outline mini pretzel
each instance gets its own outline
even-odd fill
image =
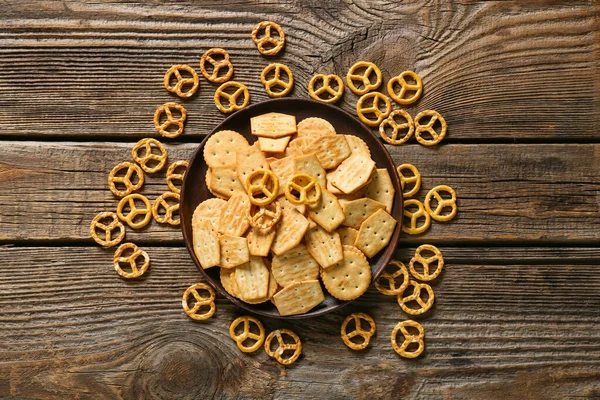
[[[416,249],[415,256],[410,260],[409,267],[411,274],[416,278],[422,281],[430,281],[438,277],[442,270],[444,265],[444,260],[441,252],[436,246],[425,244],[420,246]],[[424,251],[429,251],[434,253],[432,257],[425,258],[420,254]],[[423,265],[423,272],[422,274],[416,271],[415,266],[416,263]],[[430,272],[430,265],[437,261],[436,271]]]
[[[429,215],[426,211],[422,203],[415,199],[409,199],[404,202],[403,216],[410,220],[410,225],[408,226],[403,222],[402,227],[402,231],[412,235],[419,234],[425,232],[430,226],[431,221]],[[414,212],[409,211],[407,207],[411,205],[415,205],[419,208]],[[417,221],[422,217],[426,219],[423,224],[419,226]]]
[[[298,336],[293,331],[286,329],[279,329],[271,332],[267,337],[265,341],[265,352],[271,357],[275,358],[280,364],[287,365],[291,364],[297,360],[302,350],[302,344]],[[271,342],[274,337],[276,337],[279,345],[275,351],[272,351],[270,346]],[[295,341],[292,344],[286,343],[283,338],[283,334],[290,336]],[[283,358],[283,353],[286,351],[293,351],[295,352],[288,358]]]
[[[199,77],[195,70],[191,67],[187,65],[174,65],[165,73],[164,80],[164,87],[170,92],[175,93],[182,98],[188,98],[194,95],[199,85]],[[187,72],[192,75],[190,78],[183,78],[180,71],[182,70]],[[171,86],[170,82],[172,75],[175,75],[177,82],[175,86]],[[193,84],[191,88],[184,92],[182,91],[183,85]]]
[[[398,323],[392,331],[391,339],[392,347],[396,353],[405,358],[417,358],[423,351],[425,346],[424,343],[424,330],[418,322],[410,320],[406,320]],[[399,347],[397,343],[397,337],[399,330],[405,338],[403,342]],[[408,332],[407,327],[412,327],[418,330],[418,335],[413,335]],[[413,343],[417,343],[419,347],[413,351],[409,351],[405,350]]]
[[[173,193],[180,194],[180,189],[175,185],[174,181],[179,181],[182,186],[188,166],[188,162],[181,160],[175,162],[170,165],[168,169],[166,174],[166,178],[167,184]],[[174,173],[178,168],[182,168],[185,170],[181,173]]]
[[[113,261],[115,270],[120,276],[128,279],[132,278],[136,278],[144,274],[150,266],[150,259],[147,253],[139,248],[138,246],[133,243],[123,243],[115,252]],[[125,272],[120,265],[122,263],[126,263],[130,265],[132,272]],[[144,262],[141,267],[138,268],[136,260],[141,256],[144,258]],[[133,251],[129,256],[125,257],[122,256],[123,252],[131,248]]]
[[[416,129],[415,134],[417,141],[424,146],[432,146],[442,141],[446,135],[447,125],[445,119],[437,112],[433,110],[426,110],[421,112],[415,117],[414,121]],[[441,129],[439,134],[435,131],[434,126],[436,121],[440,121]],[[422,118],[427,116],[431,117],[427,124],[422,125],[420,122]],[[432,139],[428,140],[422,137],[423,132],[426,132],[430,135]]]
[[[215,92],[214,97],[214,101],[217,107],[221,112],[226,113],[230,113],[238,110],[243,108],[248,105],[250,99],[250,95],[247,87],[240,83],[234,81],[230,81],[221,85]],[[238,89],[232,94],[225,92],[225,88],[226,89],[230,87],[234,87]],[[221,97],[229,101],[229,106],[227,107],[223,106],[221,101]],[[241,105],[238,105],[237,102],[238,97],[243,94],[243,101]]]
[[[151,138],[145,138],[137,142],[132,149],[132,157],[141,167],[144,171],[150,174],[160,171],[166,163],[167,157],[167,153],[165,147],[158,140]],[[161,154],[159,155],[152,153],[153,146],[159,149]],[[139,155],[139,151],[143,147],[146,153],[142,156]],[[151,162],[156,162],[156,165],[152,167],[148,165]]]
[[[403,198],[407,198],[411,197],[416,194],[419,190],[421,185],[421,176],[418,170],[414,165],[410,164],[403,164],[399,166],[398,165],[397,170],[400,178],[401,186],[403,193]],[[414,183],[414,185],[411,189],[406,192],[404,191],[407,183]],[[404,175],[403,170],[410,170],[413,174],[413,176],[408,176]]]
[[[371,126],[377,126],[391,113],[391,103],[388,97],[379,92],[371,92],[373,93],[368,93],[359,98],[356,107],[356,111],[359,118],[364,124]],[[379,104],[381,99],[385,104],[385,111],[380,111]],[[368,107],[363,106],[364,102],[372,99],[372,105]],[[375,118],[367,118],[367,114],[373,114]]]
[[[150,202],[146,197],[140,194],[136,194],[134,193],[122,198],[118,204],[117,209],[117,214],[120,219],[128,224],[132,229],[139,229],[147,225],[150,221],[152,215]],[[138,208],[135,204],[136,199],[141,200],[147,208]],[[126,215],[123,214],[123,208],[128,204],[130,208],[130,212]],[[133,222],[138,215],[143,215],[144,219],[139,222]]]
[[[276,201],[264,206],[259,206],[252,204],[248,210],[246,216],[249,221],[250,225],[264,231],[269,231],[279,221],[282,212],[280,203]]]
[[[304,204],[313,205],[317,203],[321,196],[321,187],[314,177],[304,174],[295,174],[287,183],[285,189],[285,196],[289,202],[295,205],[300,205]],[[314,193],[314,195],[309,197],[309,193]],[[293,192],[299,193],[296,196]]]
[[[116,214],[112,212],[102,212],[95,216],[90,225],[90,235],[94,240],[97,243],[102,246],[111,247],[120,243],[125,238],[125,227],[119,220]],[[101,240],[96,231],[96,227],[104,232],[105,238]],[[119,233],[113,240],[111,232],[117,228],[119,229]],[[113,220],[108,224],[101,223],[101,221],[110,217]]]
[[[277,23],[270,21],[262,21],[253,28],[252,35],[252,39],[256,45],[260,53],[264,55],[275,55],[283,48],[285,41],[285,35],[283,30]],[[271,29],[276,29],[279,39],[276,39],[271,36]],[[264,36],[259,37],[259,32],[264,28]],[[269,49],[264,46],[268,44],[275,46]]]
[[[231,338],[236,342],[239,349],[243,352],[247,353],[254,352],[260,348],[263,344],[265,339],[265,331],[261,322],[256,318],[249,316],[241,316],[233,321],[230,326],[229,333]],[[250,331],[250,323],[254,323],[259,329],[259,334],[256,334]],[[236,336],[235,330],[240,323],[243,323],[243,332]],[[248,339],[252,339],[256,341],[250,346],[246,346],[242,343]]]
[[[382,294],[390,296],[395,296],[403,292],[409,284],[410,277],[407,268],[402,262],[395,260],[391,260],[375,283],[376,289]],[[396,286],[396,278],[403,277],[400,286]],[[390,266],[395,268],[395,272],[387,272]],[[387,281],[387,287],[383,285],[383,280]]]
[[[413,103],[419,98],[422,93],[423,87],[422,81],[419,75],[412,71],[404,71],[399,75],[390,79],[387,87],[389,96],[400,105],[407,105]],[[406,81],[406,76],[410,76],[416,83],[411,84]],[[400,91],[395,93],[393,85],[397,83],[400,87]],[[412,96],[406,97],[408,92],[415,92]]]
[[[339,76],[332,74],[331,75],[317,74],[310,79],[308,86],[308,90],[311,98],[327,103],[335,103],[342,97],[345,88],[342,80]],[[318,89],[315,90],[315,86],[318,81],[322,81],[322,86]],[[337,86],[337,90],[332,86],[331,81],[335,82]]]
[[[128,162],[123,162],[114,167],[109,174],[108,181],[109,188],[113,194],[119,197],[125,196],[140,188],[144,182],[144,175],[142,170],[138,165]],[[125,190],[121,191],[116,187],[115,183],[120,183],[125,186]],[[117,176],[115,175],[125,168],[128,168],[124,176]],[[132,181],[132,176],[135,171],[138,181],[135,185]]]
[[[424,203],[425,208],[430,216],[436,221],[445,222],[451,220],[457,214],[456,193],[451,187],[444,185],[440,185],[431,189],[426,195]],[[435,210],[431,210],[431,200],[434,196],[438,203]],[[443,199],[439,192],[445,192],[450,193],[452,199]],[[446,215],[441,214],[443,210],[448,207],[451,207],[451,212]]]
[[[198,283],[189,287],[184,293],[182,299],[182,306],[186,314],[191,318],[195,320],[205,320],[213,316],[216,310],[214,301],[215,299],[215,292],[211,287],[203,283]],[[188,302],[191,294],[197,302],[193,306],[190,310]],[[210,308],[207,312],[200,314],[198,312],[202,306],[209,306]],[[203,297],[197,292],[200,290],[205,290],[209,293],[209,297]]]
[[[279,189],[279,181],[277,176],[270,170],[260,169],[255,171],[247,177],[246,184],[248,188],[247,192],[251,203],[261,206],[271,203],[277,196]]]
[[[233,74],[233,66],[230,61],[230,57],[227,51],[221,48],[211,48],[203,54],[200,60],[200,67],[202,75],[209,81],[215,83],[221,83],[225,82],[231,78]],[[213,67],[213,71],[209,74],[206,69],[206,64],[207,60]],[[223,60],[216,61],[213,57],[213,55],[219,55],[223,56]],[[219,76],[219,71],[224,68],[228,68],[225,75]]]
[[[373,63],[364,61],[360,61],[351,66],[346,77],[347,83],[352,92],[358,95],[362,95],[370,91],[378,88],[382,82],[382,74],[379,68]],[[363,67],[367,69],[361,74],[355,74],[356,70]],[[375,73],[376,81],[372,84],[370,78],[372,73]],[[358,88],[354,83],[354,81],[362,82],[363,88]]]
[[[354,350],[361,350],[367,347],[370,341],[370,338],[376,333],[376,324],[372,317],[363,313],[354,313],[347,316],[344,320],[341,327],[341,336],[346,346]],[[349,333],[346,332],[348,323],[353,320],[355,321],[355,330]],[[361,319],[366,321],[369,323],[370,327],[369,331],[362,330]],[[349,340],[359,335],[363,340],[363,342],[359,344],[355,343]]]
[[[154,202],[152,206],[152,214],[157,222],[162,223],[168,223],[175,226],[180,224],[180,218],[173,219],[173,214],[178,213],[180,206],[180,198],[179,194],[171,192],[166,192],[158,197]],[[177,203],[171,206],[166,200],[171,198],[172,199],[176,199]],[[159,215],[159,208],[162,206],[166,211],[164,216]]]
[[[154,125],[159,134],[168,138],[174,138],[179,136],[184,131],[184,125],[187,115],[185,108],[177,103],[165,103],[157,108],[154,115]],[[173,117],[171,108],[178,110],[182,115],[178,118]],[[166,114],[167,120],[161,124],[160,119],[163,112]],[[175,125],[178,129],[173,132],[169,131],[168,129],[171,125]]]
[[[428,311],[432,306],[434,302],[434,293],[432,288],[428,284],[416,282],[411,280],[408,286],[413,286],[413,294],[404,297],[404,293],[399,294],[397,297],[398,302],[403,311],[411,315],[419,315],[424,313]],[[414,301],[421,307],[417,309],[410,308],[406,304],[410,302]],[[422,288],[428,293],[428,297],[427,301],[422,299],[421,294]]]
[[[412,137],[414,130],[414,123],[411,116],[404,110],[393,110],[386,119],[381,122],[379,129],[380,136],[387,142],[394,145],[399,145],[404,143]],[[395,121],[396,116],[401,116],[407,121],[401,124]],[[386,126],[389,126],[393,129],[390,137],[386,132]],[[403,129],[409,129],[399,138],[398,136]]]
[[[270,97],[282,97],[287,95],[292,89],[294,82],[293,75],[291,71],[286,65],[278,63],[273,63],[264,68],[260,76],[262,84],[264,85],[267,93]],[[283,80],[281,77],[281,73],[282,69],[288,76],[288,81]],[[274,75],[271,79],[267,79],[267,75],[274,70]],[[275,92],[271,89],[274,87],[278,87],[282,89],[280,92]]]

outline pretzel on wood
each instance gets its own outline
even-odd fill
[[[431,189],[426,196],[424,202],[425,209],[432,218],[437,221],[444,222],[450,221],[457,214],[456,193],[452,188],[446,185],[440,185]],[[433,211],[431,207],[431,201],[433,197],[437,200],[437,207]],[[440,194],[440,192],[446,192],[451,195],[451,199],[444,199]],[[446,215],[442,214],[443,209],[450,207],[451,209],[450,213]]]
[[[178,181],[182,185],[188,166],[188,162],[181,160],[172,163],[169,167],[166,174],[166,178],[167,184],[170,189],[174,193],[180,194],[180,189],[176,186],[174,181]],[[181,173],[175,173],[176,170],[182,168],[185,170]]]
[[[174,138],[179,136],[183,132],[187,115],[185,108],[177,103],[165,103],[157,108],[154,115],[154,125],[159,134],[168,138]],[[181,114],[181,116],[177,118],[173,116],[172,108],[178,110]],[[166,115],[167,120],[162,123],[159,122],[163,113]],[[178,129],[172,132],[167,129],[174,124]]]
[[[95,216],[90,225],[90,236],[100,245],[106,247],[111,247],[120,243],[125,236],[125,227],[119,220],[116,214],[112,212],[102,212]],[[104,239],[99,237],[96,229],[104,230]],[[118,228],[120,233],[114,238],[112,236],[112,231]],[[109,218],[113,220],[108,224],[102,223],[101,221]]]
[[[367,125],[372,126],[379,126],[385,118],[391,113],[391,103],[388,97],[379,92],[371,92],[360,97],[356,106],[356,111],[360,120]],[[385,110],[381,112],[379,101],[383,101],[385,105]],[[364,106],[364,102],[372,100],[372,106]],[[372,115],[376,118],[368,118],[367,115]]]
[[[420,234],[426,231],[430,226],[431,222],[429,214],[426,211],[422,203],[415,199],[409,199],[405,200],[403,208],[403,216],[410,220],[410,225],[405,225],[403,217],[402,230],[403,231],[411,235]],[[408,210],[408,206],[412,206],[410,205],[415,205],[419,208],[413,212]],[[420,218],[424,218],[423,224],[419,225],[418,221]]]
[[[267,93],[270,97],[284,97],[293,89],[294,80],[292,72],[286,65],[279,63],[272,63],[263,69],[260,76],[262,84],[264,85]],[[272,71],[274,71],[274,76],[267,80],[267,75]],[[288,81],[282,79],[282,70],[288,77]],[[278,87],[283,90],[276,92],[272,90],[274,87]]]
[[[375,286],[378,291],[384,295],[393,296],[400,294],[405,290],[409,283],[410,277],[407,268],[402,262],[395,260],[391,260],[382,273],[376,281]],[[398,287],[396,284],[396,280],[398,277],[402,277],[402,281]],[[393,272],[388,272],[390,265],[395,269]],[[387,281],[387,288],[382,282]]]
[[[261,322],[256,318],[249,316],[241,316],[232,322],[229,329],[230,337],[234,340],[241,351],[247,353],[254,352],[260,348],[263,344],[265,339],[265,331]],[[235,330],[239,324],[243,323],[243,330],[241,334],[236,334]],[[259,332],[258,334],[251,332],[251,323],[255,324],[258,328]],[[256,340],[253,344],[249,346],[242,344],[248,339]]]
[[[265,352],[271,357],[275,358],[280,364],[287,365],[291,364],[297,360],[302,350],[302,344],[300,339],[293,331],[286,329],[279,329],[271,332],[267,337],[265,341]],[[276,337],[278,344],[278,348],[274,351],[271,350],[271,341]],[[290,337],[294,340],[294,343],[285,343],[282,335],[284,334]],[[289,358],[284,358],[283,355],[285,351],[293,351],[293,354]]]
[[[215,299],[215,292],[211,287],[203,283],[198,283],[189,287],[184,293],[182,299],[182,306],[186,314],[191,318],[195,320],[205,320],[209,318],[214,314],[216,309],[214,301]],[[197,292],[200,290],[204,290],[209,293],[209,297],[203,297]],[[190,295],[197,301],[191,309],[189,306]],[[202,306],[210,306],[209,310],[204,313],[198,313]]]
[[[243,108],[248,105],[250,99],[250,95],[247,87],[240,83],[233,81],[228,81],[220,86],[215,92],[214,97],[214,101],[217,107],[221,112],[226,113],[230,113],[238,110]],[[233,87],[237,89],[231,94],[227,93],[225,90],[230,87]],[[240,95],[243,95],[242,105],[237,105],[237,100]],[[221,98],[225,99],[229,102],[229,106],[225,107],[222,103]]]
[[[372,317],[363,313],[354,313],[347,316],[344,320],[341,327],[341,336],[346,346],[354,350],[361,350],[367,347],[370,341],[370,338],[376,333],[376,324]],[[347,325],[353,319],[355,323],[355,329],[349,333],[347,333]],[[367,321],[371,328],[368,331],[364,330],[361,325],[361,320]],[[351,339],[359,335],[363,340],[361,344],[354,343]]]
[[[160,171],[166,163],[167,159],[167,153],[165,147],[158,140],[151,138],[145,138],[137,142],[132,149],[132,157],[141,167],[144,171],[150,174]],[[157,147],[161,154],[157,155],[152,152],[153,145],[156,149]],[[145,151],[144,155],[140,155],[140,151],[143,147]],[[153,166],[148,165],[152,162],[157,164]]]
[[[414,123],[412,117],[404,110],[393,110],[386,119],[382,121],[379,127],[379,132],[382,139],[391,144],[395,145],[399,145],[404,143],[412,137],[414,130]],[[400,123],[396,122],[396,116],[402,116],[407,122]],[[392,130],[391,135],[387,135],[386,128],[389,126]],[[407,131],[402,135],[400,135],[401,131],[407,128]]]
[[[410,280],[408,286],[413,286],[413,293],[404,297],[404,293],[402,293],[397,296],[398,303],[403,311],[411,315],[419,315],[425,313],[433,306],[434,300],[434,293],[432,288],[427,284]],[[415,301],[421,308],[415,309],[408,307],[407,303],[412,301]],[[423,289],[427,292],[428,296],[427,300],[423,300],[421,293]]]
[[[113,262],[115,270],[119,275],[127,279],[136,278],[143,275],[146,272],[150,265],[150,259],[147,253],[139,248],[138,246],[133,243],[125,243],[117,248],[114,255]],[[121,263],[126,263],[131,267],[131,272],[124,271],[121,267]],[[137,264],[137,260],[140,256],[144,258],[144,262],[139,268]],[[131,254],[127,256],[123,256],[123,253],[129,249],[133,250]]]
[[[404,105],[412,104],[419,99],[423,89],[422,81],[419,75],[412,71],[403,71],[401,74],[390,79],[387,87],[389,96],[399,104]],[[415,82],[414,84],[406,81],[407,76],[412,78]],[[395,84],[400,85],[400,89],[397,93],[394,89]],[[410,96],[406,97],[408,92],[416,92]]]
[[[409,268],[412,275],[416,278],[422,281],[430,281],[438,277],[442,270],[444,265],[444,260],[441,252],[436,246],[425,244],[418,247],[415,252],[415,256],[409,261]],[[416,272],[415,263],[421,264],[423,267],[423,273]],[[430,251],[434,255],[426,258],[421,254],[425,251]],[[430,266],[437,261],[436,269],[432,273],[430,270]]]
[[[252,39],[256,45],[260,53],[264,55],[275,55],[283,48],[285,41],[285,35],[283,30],[277,23],[270,21],[262,21],[253,28],[252,35]],[[272,28],[276,31],[279,38],[277,39],[272,36]],[[260,36],[260,32],[264,29],[264,35]],[[274,46],[271,48],[267,48],[266,45]]]
[[[221,48],[211,48],[203,54],[200,60],[200,66],[201,72],[206,79],[214,83],[221,83],[225,82],[231,78],[233,74],[233,66],[230,60],[230,57],[227,51]],[[212,73],[209,74],[206,68],[206,62],[209,62],[213,68]],[[219,72],[224,68],[227,68],[225,75],[219,76]],[[212,56],[217,55],[223,56],[223,59],[218,61]]]
[[[421,185],[421,176],[418,170],[414,165],[410,164],[403,164],[399,166],[398,165],[397,170],[400,178],[401,186],[403,193],[403,198],[407,198],[411,197],[416,194],[419,190]],[[414,186],[409,190],[405,192],[406,184],[414,182]],[[408,170],[412,172],[414,176],[406,176],[403,172],[404,170]]]
[[[342,97],[345,88],[342,80],[339,76],[332,74],[328,75],[318,74],[312,77],[308,85],[308,91],[311,97],[311,98],[327,103],[335,103]],[[322,86],[315,90],[315,85],[322,80]],[[337,88],[333,88],[332,81],[336,83]]]
[[[176,93],[179,97],[188,98],[194,95],[199,85],[199,78],[195,70],[191,67],[187,65],[174,65],[165,73],[164,80],[164,86],[169,92]],[[186,79],[182,76],[180,71],[185,71],[192,75]],[[174,75],[177,81],[173,87],[170,82],[173,75]],[[192,87],[186,91],[182,90],[184,85],[188,85],[192,83]]]
[[[401,356],[407,358],[417,358],[423,351],[425,346],[424,343],[424,330],[418,322],[410,320],[406,320],[398,323],[392,332],[391,341],[392,346],[395,352]],[[404,337],[404,342],[400,345],[397,344],[397,338],[398,332],[401,332]],[[407,327],[412,327],[418,330],[418,334],[414,335],[408,332]],[[407,351],[407,348],[414,343],[418,344],[418,348],[413,351]]]
[[[128,224],[132,229],[139,229],[147,225],[150,221],[152,214],[151,206],[149,200],[145,196],[135,193],[122,198],[118,204],[117,209],[117,214],[120,219]],[[144,208],[138,208],[135,203],[135,199],[141,200],[146,207]],[[126,205],[129,205],[130,211],[127,215],[123,214],[123,210]],[[144,219],[138,222],[133,222],[138,215],[143,215]]]
[[[141,188],[144,182],[144,175],[142,170],[138,165],[128,162],[123,162],[114,167],[109,174],[108,179],[109,190],[115,195],[119,197],[123,197],[132,193],[132,192]],[[125,186],[125,190],[121,191],[116,187],[116,183],[120,183]],[[126,168],[127,170],[124,176],[116,176],[119,172]],[[138,182],[134,185],[133,181],[133,174],[136,174]]]
[[[432,110],[426,110],[421,112],[415,117],[414,122],[416,128],[415,133],[416,138],[419,143],[425,146],[432,146],[441,142],[444,138],[446,134],[447,126],[445,119],[436,111]],[[439,121],[441,128],[439,134],[434,128],[436,121]],[[431,117],[426,124],[421,124],[421,119],[425,117]],[[431,136],[431,139],[425,139],[422,134],[426,132]]]
[[[363,61],[359,61],[351,66],[346,76],[347,84],[351,91],[358,95],[362,95],[372,90],[376,89],[381,85],[382,79],[382,74],[379,68],[374,63]],[[361,74],[354,73],[360,68],[365,68],[365,71]],[[363,88],[358,88],[354,83],[356,81],[362,83]],[[375,73],[375,83],[371,83],[371,74]]]
[[[175,220],[173,217],[174,214],[179,212],[180,204],[180,194],[171,192],[166,192],[159,196],[154,202],[152,206],[152,214],[157,222],[162,223],[168,223],[175,226],[180,224],[180,219],[178,216]],[[170,205],[166,199],[176,199],[176,204]],[[163,207],[165,210],[165,214],[163,217],[159,212],[160,207]]]

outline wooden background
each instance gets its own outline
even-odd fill
[[[84,2],[31,0],[1,2],[0,20],[0,398],[86,399],[297,398],[448,398],[471,399],[512,398],[600,398],[600,32],[600,3],[592,1],[418,1],[350,0],[338,3],[319,0],[273,1]],[[231,53],[236,79],[249,85],[253,103],[266,99],[258,74],[271,60],[260,56],[250,38],[252,27],[264,18],[279,22],[287,34],[285,52],[275,58],[291,67],[297,82],[293,95],[307,98],[306,83],[315,72],[334,72],[343,76],[356,60],[372,60],[381,67],[385,80],[409,67],[423,76],[425,93],[410,113],[433,107],[445,116],[450,130],[443,145],[428,149],[415,144],[388,148],[396,162],[413,162],[423,173],[421,199],[429,188],[444,183],[457,189],[460,213],[449,225],[436,223],[423,237],[402,237],[397,256],[406,261],[417,244],[434,243],[444,252],[447,267],[434,286],[436,301],[433,311],[418,319],[425,328],[427,351],[417,360],[402,360],[393,351],[388,338],[394,324],[406,318],[395,301],[372,290],[343,311],[307,321],[291,322],[263,319],[267,328],[292,327],[304,341],[304,354],[294,366],[283,368],[263,353],[242,355],[226,333],[229,323],[242,312],[220,297],[215,318],[197,323],[184,316],[179,299],[188,285],[202,280],[183,245],[180,230],[155,224],[141,232],[128,231],[128,238],[146,248],[153,261],[148,275],[137,281],[122,281],[111,268],[112,251],[97,247],[88,236],[89,221],[99,211],[116,209],[116,200],[107,189],[106,176],[114,164],[130,158],[130,148],[140,137],[157,136],[151,120],[156,106],[175,98],[162,87],[163,72],[174,63],[188,63],[196,68],[201,54],[210,47],[224,47]],[[190,114],[185,134],[167,145],[171,161],[188,158],[205,133],[223,119],[211,100],[215,87],[203,79],[197,96],[184,102]],[[374,317],[379,329],[368,351],[352,352],[339,339],[340,321],[351,311],[366,311]],[[167,189],[162,176],[150,178],[143,191],[153,198]],[[347,91],[341,106],[352,112],[357,97]]]

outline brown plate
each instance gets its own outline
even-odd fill
[[[221,285],[218,266],[203,270],[193,250],[191,221],[194,210],[202,201],[214,197],[206,187],[205,176],[208,168],[203,157],[203,151],[206,140],[215,132],[223,130],[234,130],[243,135],[251,144],[256,141],[256,137],[250,134],[250,118],[264,113],[277,112],[295,115],[298,122],[309,117],[319,117],[328,120],[335,128],[338,133],[356,135],[365,141],[378,168],[388,168],[396,193],[392,215],[399,222],[388,246],[370,260],[374,281],[391,258],[396,247],[401,229],[402,213],[402,200],[400,182],[396,169],[390,156],[378,137],[373,134],[371,130],[348,113],[334,106],[312,100],[297,98],[282,98],[262,102],[245,108],[228,117],[211,132],[202,142],[189,162],[189,166],[181,192],[181,225],[186,246],[198,268],[205,276],[211,285],[238,306],[251,312],[269,317],[297,319],[322,315],[337,309],[350,302],[334,299],[324,288],[325,300],[306,314],[281,317],[271,301],[261,304],[251,305],[229,295]]]

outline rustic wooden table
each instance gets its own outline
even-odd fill
[[[540,1],[344,1],[272,1],[91,2],[33,1],[2,1],[0,22],[0,398],[54,399],[313,398],[562,398],[600,396],[600,96],[600,3],[591,1],[550,2]],[[436,306],[420,320],[426,331],[427,352],[417,360],[400,359],[390,346],[391,327],[405,317],[394,299],[372,290],[341,312],[306,321],[291,322],[263,319],[267,329],[288,326],[304,340],[304,356],[294,365],[285,369],[262,353],[242,355],[226,332],[230,323],[241,311],[219,296],[216,316],[207,322],[193,322],[182,313],[180,298],[186,287],[202,279],[184,247],[179,229],[153,224],[148,230],[128,232],[128,238],[144,247],[153,259],[149,274],[136,282],[119,279],[111,267],[113,251],[97,247],[88,236],[89,221],[99,211],[116,209],[116,200],[107,189],[106,175],[114,165],[129,158],[131,145],[142,137],[157,136],[151,120],[156,106],[175,98],[162,87],[163,72],[176,62],[197,66],[200,55],[210,47],[226,47],[235,65],[235,79],[249,85],[253,103],[266,99],[258,74],[272,60],[260,56],[250,38],[253,25],[268,18],[284,27],[288,44],[279,60],[291,67],[297,80],[293,95],[307,98],[306,83],[315,72],[333,72],[343,75],[355,60],[372,60],[382,68],[385,80],[407,68],[422,75],[426,92],[411,113],[430,107],[443,113],[449,125],[449,135],[442,145],[428,149],[416,144],[388,148],[396,162],[414,163],[424,175],[421,196],[434,185],[449,184],[458,192],[460,213],[450,224],[435,223],[423,237],[403,236],[396,255],[406,261],[417,244],[434,243],[443,251],[448,266],[435,284]],[[185,134],[167,145],[171,160],[187,159],[206,133],[223,119],[211,100],[215,87],[203,80],[198,95],[185,103],[190,115]],[[351,311],[368,311],[378,323],[378,332],[368,351],[354,352],[345,347],[339,337],[340,321]],[[142,191],[153,198],[167,189],[162,177],[151,177]],[[357,97],[347,91],[341,107],[352,112]]]

